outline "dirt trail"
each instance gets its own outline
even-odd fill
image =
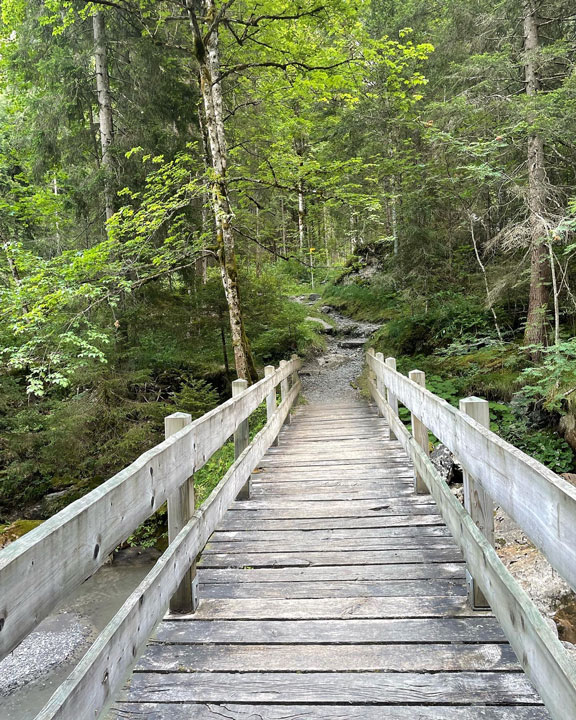
[[[304,395],[309,402],[330,404],[336,400],[357,398],[356,381],[362,371],[364,359],[365,344],[371,336],[380,326],[375,324],[351,320],[338,313],[329,306],[323,306],[322,311],[330,317],[334,327],[330,327],[327,323],[317,320],[326,330],[327,347],[324,353],[306,361],[301,373]],[[296,297],[301,304],[315,306],[318,295]]]

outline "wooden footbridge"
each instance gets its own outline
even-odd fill
[[[489,430],[487,402],[469,397],[456,409],[426,390],[424,374],[414,370],[407,378],[396,371],[394,360],[367,354],[373,404],[357,401],[299,406],[289,417],[300,390],[298,358],[267,369],[265,378],[250,388],[236,380],[232,399],[196,421],[181,412],[166,419],[167,439],[113,478],[0,553],[0,650],[6,655],[81,582],[91,575],[137,526],[168,501],[170,545],[36,719],[84,720],[109,717],[127,720],[493,720],[573,720],[576,716],[576,668],[549,625],[503,566],[493,548],[493,502],[497,503],[513,518],[571,586],[576,587],[576,489]],[[237,459],[206,502],[195,511],[193,475],[233,434]],[[456,453],[465,471],[465,508],[459,503],[428,459],[429,431]],[[248,419],[261,403],[266,403],[268,423],[250,440]],[[399,401],[413,413],[410,430],[398,418]]]

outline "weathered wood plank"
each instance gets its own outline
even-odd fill
[[[443,526],[444,522],[439,514],[414,514],[407,515],[385,515],[381,514],[375,517],[350,517],[282,519],[258,519],[258,526],[260,530],[278,530],[282,529],[291,530],[297,529],[302,530],[311,530],[357,528],[382,528],[412,526],[438,525]],[[219,530],[240,530],[253,528],[256,518],[249,513],[241,513],[235,512],[232,518],[229,514],[220,525]]]
[[[253,509],[251,504],[245,508],[237,505],[230,509],[229,514],[231,521],[245,519],[253,523],[269,520],[280,520],[331,519],[353,518],[364,519],[365,515],[370,516],[366,519],[396,516],[417,515],[433,516],[439,514],[436,507],[433,503],[419,504],[394,504],[388,501],[378,502],[370,502],[366,505],[342,502],[337,504],[317,502],[308,504],[303,501],[301,508],[295,507],[281,507],[272,505],[267,508]]]
[[[197,566],[205,568],[227,567],[231,568],[244,567],[295,567],[359,565],[377,565],[423,563],[445,563],[456,562],[464,560],[459,549],[453,548],[442,549],[388,550],[375,551],[319,552],[304,552],[300,553],[288,552],[267,553],[263,552],[251,553],[208,553],[203,555]]]
[[[430,597],[451,595],[466,596],[466,585],[464,579],[454,580],[427,579],[425,580],[403,580],[365,581],[352,580],[335,582],[327,581],[291,582],[287,581],[220,583],[200,584],[200,593],[203,598],[302,598],[375,597],[419,597],[426,596]]]
[[[236,705],[232,703],[213,704],[193,703],[116,703],[114,707],[118,712],[118,720],[221,720],[225,718],[232,720],[361,720],[384,720],[550,720],[547,712],[542,706],[510,707],[483,706],[453,707],[438,705],[433,707],[420,705],[401,706],[338,705],[294,705],[248,704]]]
[[[299,383],[295,383],[271,420],[257,435],[232,466],[202,506],[195,511],[192,518],[99,636],[70,675],[36,717],[36,720],[86,720],[96,717],[122,684],[126,672],[136,658],[138,651],[162,615],[170,599],[187,571],[250,474],[254,466],[276,436],[299,392]]]
[[[210,538],[210,544],[221,542],[240,541],[273,541],[278,540],[286,544],[303,540],[312,542],[337,541],[349,539],[379,539],[409,537],[414,538],[438,537],[451,538],[451,534],[445,525],[440,526],[429,526],[415,527],[411,526],[382,528],[334,529],[303,531],[295,530],[266,531],[256,528],[240,531],[217,530]]]
[[[465,577],[465,563],[451,563],[419,564],[398,565],[328,566],[322,566],[299,568],[259,568],[243,569],[231,568],[199,569],[199,576],[202,582],[258,582],[279,581],[280,573],[283,580],[293,582],[303,581],[307,582],[353,580],[363,581],[397,579],[452,579]]]
[[[188,616],[192,621],[213,619],[232,620],[286,620],[366,618],[367,619],[429,617],[460,617],[475,616],[479,614],[467,604],[466,599],[458,596],[429,596],[417,598],[386,597],[321,598],[317,599],[269,599],[261,598],[239,599],[202,599],[195,614]]]
[[[183,643],[286,644],[291,645],[335,643],[343,644],[376,643],[406,643],[408,637],[420,643],[448,643],[452,642],[475,643],[506,642],[503,632],[496,618],[484,615],[479,617],[412,619],[371,619],[278,621],[210,620],[197,620],[193,622],[175,620],[164,621],[157,627],[156,638],[158,642],[178,644]]]
[[[339,542],[333,539],[322,542],[311,541],[304,534],[299,541],[294,540],[287,544],[285,538],[281,541],[262,540],[256,541],[214,541],[213,537],[203,551],[204,556],[217,553],[221,554],[271,553],[280,554],[288,548],[290,553],[347,553],[353,551],[359,551],[421,549],[439,549],[443,550],[456,548],[455,542],[451,539],[444,537],[436,538],[428,536],[416,537],[374,538],[348,538]]]
[[[135,668],[137,672],[324,672],[429,672],[482,671],[519,672],[520,667],[510,646],[501,644],[434,644],[382,645],[304,645],[296,646],[274,645],[173,645],[155,644],[148,647]]]
[[[105,561],[108,555],[200,468],[234,431],[243,420],[254,411],[278,382],[299,367],[299,361],[294,360],[276,374],[257,383],[241,396],[232,399],[195,421],[141,456],[133,463],[96,489],[70,505],[35,529],[0,552],[0,659],[9,652],[74,588],[95,572]]]
[[[130,687],[121,700],[180,702],[295,702],[318,703],[359,702],[370,704],[421,703],[424,698],[428,704],[452,704],[457,705],[477,703],[502,704],[540,704],[539,697],[524,675],[497,672],[457,673],[302,673],[195,673],[192,683],[187,673],[162,674],[164,673],[134,673]]]

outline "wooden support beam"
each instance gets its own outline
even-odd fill
[[[168,531],[169,541],[171,544],[191,519],[195,509],[194,476],[192,475],[173,493],[169,497],[167,501],[168,519]],[[182,582],[170,601],[170,611],[176,613],[193,613],[198,607],[198,580],[196,574],[196,566],[195,561],[184,577]],[[177,412],[165,417],[165,434],[166,440],[192,422],[192,416],[187,413]]]
[[[280,382],[281,396],[281,402],[283,403],[286,399],[288,397],[290,388],[289,385],[289,378],[287,377]],[[290,426],[291,422],[291,418],[289,412],[286,417],[285,424]],[[284,369],[287,364],[287,361],[281,359],[280,364],[280,369]]]
[[[415,414],[411,412],[411,418],[412,434],[418,444],[424,451],[429,456],[429,447],[428,430],[425,425],[421,422]],[[419,473],[415,470],[415,492],[418,494],[428,494],[428,489],[424,481]],[[413,370],[409,372],[409,378],[420,386],[425,387],[425,372],[418,370]]]
[[[277,404],[276,406],[277,394],[275,386],[266,398],[267,420],[268,423],[276,410]],[[265,377],[273,376],[276,371],[274,366],[265,366]],[[276,437],[272,443],[273,447],[278,445],[278,437]]]
[[[387,388],[387,397],[387,401],[393,413],[398,417],[398,401],[396,396]],[[396,358],[392,357],[388,357],[385,361],[385,365],[395,371],[397,366],[396,362]],[[398,440],[392,429],[392,423],[389,419],[389,440]],[[382,396],[386,397],[386,395]]]
[[[377,389],[384,398],[386,395],[386,390],[383,379],[382,375],[374,372]],[[381,362],[384,362],[384,358],[383,353],[379,352],[375,354],[375,358]],[[383,417],[383,412],[378,407],[378,413],[379,417]]]
[[[247,419],[240,423],[234,435],[234,439],[235,459],[238,459],[249,443],[249,420]],[[244,379],[237,379],[232,382],[232,397],[236,397],[246,391],[248,387],[248,382]],[[237,500],[246,500],[250,498],[250,477],[238,495]]]
[[[494,503],[490,497],[475,480],[471,474],[464,470],[464,506],[477,526],[486,538],[490,545],[494,548]],[[483,427],[489,428],[490,422],[488,401],[477,397],[468,397],[460,401],[459,409],[471,417]],[[469,571],[467,571],[467,579],[470,603],[473,608],[481,610],[488,608],[489,604],[481,590]]]

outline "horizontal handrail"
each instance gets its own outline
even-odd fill
[[[87,495],[74,502],[36,528],[0,552],[0,659],[10,651],[77,586],[93,574],[106,560],[109,554],[149,517],[196,471],[201,468],[276,387],[299,369],[301,360],[294,358],[238,396],[230,399],[143,454],[134,462]]]
[[[558,572],[572,587],[576,589],[576,488],[538,461],[512,445],[439,397],[388,366],[373,355],[367,354],[368,364],[389,391],[417,417],[458,459],[462,466],[491,497],[518,525]]]
[[[163,615],[171,597],[178,587],[188,569],[202,549],[242,487],[280,430],[300,390],[299,379],[265,426],[236,460],[205,502],[193,514],[191,519],[99,636],[66,681],[62,684],[34,720],[94,720],[121,688],[127,672],[135,661],[140,650]]]
[[[426,453],[407,429],[370,378],[371,393],[381,411],[387,419],[391,430],[411,458],[417,471],[426,484],[438,507],[446,524],[463,553],[469,571],[479,583],[518,658],[520,663],[540,694],[553,720],[566,720],[574,715],[576,704],[576,664],[570,657],[533,602],[501,562],[496,552],[442,478]]]

